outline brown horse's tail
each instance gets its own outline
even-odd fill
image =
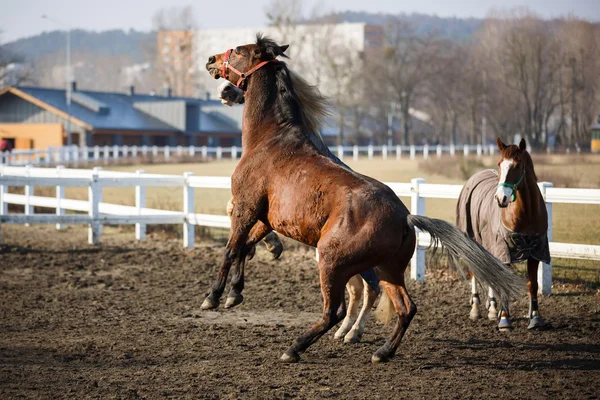
[[[440,246],[442,250],[447,251],[450,259],[450,264],[461,272],[465,276],[465,268],[471,271],[476,277],[489,286],[499,295],[503,305],[507,306],[510,298],[520,297],[525,287],[524,283],[514,270],[493,256],[479,244],[470,238],[456,226],[442,220],[415,215],[409,215],[406,220],[411,228],[417,228],[430,234],[432,246]]]

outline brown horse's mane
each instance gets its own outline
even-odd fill
[[[285,62],[281,61],[276,64],[276,85],[278,94],[275,107],[278,124],[290,127],[305,128],[303,133],[318,138],[319,142],[324,142],[319,132],[326,119],[330,114],[329,107],[329,99],[321,93],[317,87],[310,84],[304,79],[290,69]],[[281,52],[280,46],[271,39],[258,32],[256,43],[268,56],[274,58],[278,56],[289,58]]]
[[[526,150],[521,150],[518,145],[513,144],[506,147],[502,152],[502,159],[512,159],[517,162],[523,162],[525,169],[530,169],[536,182],[538,181],[537,175],[536,175],[532,159],[528,151]]]

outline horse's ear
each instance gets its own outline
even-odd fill
[[[284,54],[284,53],[289,47],[289,45],[281,45],[283,46],[279,46],[280,54]]]
[[[507,147],[502,141],[499,136],[497,139],[497,145],[499,150],[502,151]]]
[[[519,147],[521,151],[525,151],[526,149],[526,142],[524,138],[522,138],[519,144]]]

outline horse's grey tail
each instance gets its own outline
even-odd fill
[[[406,220],[411,228],[418,228],[430,234],[432,246],[439,246],[448,253],[451,260],[450,264],[457,268],[464,276],[465,272],[460,267],[467,267],[479,279],[491,287],[500,297],[502,304],[507,306],[510,298],[520,297],[525,287],[524,282],[512,269],[493,256],[479,244],[470,238],[457,227],[445,221],[416,215],[409,215]]]

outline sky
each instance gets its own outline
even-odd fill
[[[151,29],[152,16],[158,10],[164,7],[193,5],[199,28],[260,27],[266,25],[265,8],[273,0],[194,0],[182,1],[148,0],[0,0],[0,44],[45,32],[63,28],[56,23],[42,19],[41,15],[45,14],[71,27],[99,31],[111,29],[133,29],[147,31]],[[600,21],[600,0],[410,0],[304,0],[303,4],[307,14],[316,7],[319,13],[345,10],[390,13],[420,13],[437,15],[443,17],[471,17],[484,18],[491,9],[503,10],[525,6],[545,18],[550,18],[570,14],[593,21]]]

